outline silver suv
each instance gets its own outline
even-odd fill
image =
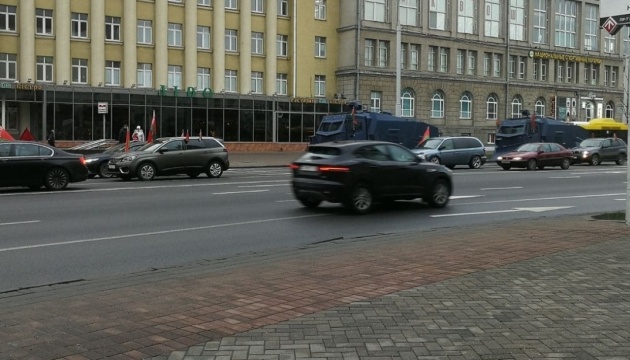
[[[161,138],[147,144],[136,151],[121,154],[111,158],[108,164],[108,171],[124,180],[129,180],[136,177],[144,181],[153,180],[155,176],[185,174],[194,179],[203,172],[210,178],[219,178],[224,171],[229,169],[228,150],[219,139],[211,137],[193,138],[175,137],[173,138]]]
[[[440,137],[430,138],[419,144],[416,148],[411,150],[425,160],[444,165],[452,169],[458,165],[466,165],[473,169],[480,168],[487,160],[485,148],[482,142],[478,138],[467,136],[462,136],[458,137]]]

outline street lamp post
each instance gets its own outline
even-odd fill
[[[396,17],[397,21],[396,32],[396,94],[395,92],[396,100],[396,104],[395,115],[400,118],[401,115],[401,78],[401,66],[402,68],[401,59],[401,53],[402,49],[401,40],[400,10],[400,1],[398,1],[397,8],[397,13]]]
[[[626,54],[624,61],[624,89],[625,111],[626,123],[630,125],[629,111],[628,109],[630,97],[630,56]],[[630,226],[630,162],[626,161],[626,173],[627,177],[626,186],[627,186],[626,193],[626,198],[625,221],[627,226]],[[627,144],[630,144],[630,128],[627,132]]]

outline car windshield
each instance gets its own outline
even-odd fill
[[[523,145],[516,150],[518,152],[534,152],[538,150],[539,146],[539,144],[527,144]]]
[[[518,125],[510,126],[502,125],[498,130],[497,134],[502,134],[506,135],[523,133],[524,131],[525,126],[523,125]]]
[[[343,123],[343,121],[325,121],[327,122],[322,122],[319,128],[319,131],[325,132],[336,131],[340,129]]]
[[[418,149],[437,149],[440,144],[442,143],[442,139],[428,139],[423,142],[416,147]]]
[[[602,140],[600,139],[585,139],[587,140],[583,140],[580,144],[580,147],[599,147],[601,144]]]
[[[164,142],[160,140],[156,140],[151,143],[148,143],[141,147],[135,150],[136,151],[147,151],[149,152],[154,151],[162,145],[164,144]]]

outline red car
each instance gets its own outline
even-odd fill
[[[573,152],[556,143],[529,143],[521,146],[514,151],[503,155],[496,158],[496,163],[505,170],[509,170],[513,167],[520,168],[526,168],[529,170],[543,169],[547,166],[559,166],[564,170],[569,169],[574,157]]]

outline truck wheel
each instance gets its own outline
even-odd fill
[[[595,154],[591,156],[590,165],[595,166],[599,165],[600,163],[600,159],[599,155]]]
[[[627,161],[627,156],[624,154],[619,154],[616,160],[616,164],[619,165],[625,165]]]
[[[537,163],[535,159],[530,159],[527,164],[527,170],[536,170],[537,166]]]
[[[480,156],[474,155],[470,161],[469,166],[472,169],[478,169],[480,168],[482,164]]]

